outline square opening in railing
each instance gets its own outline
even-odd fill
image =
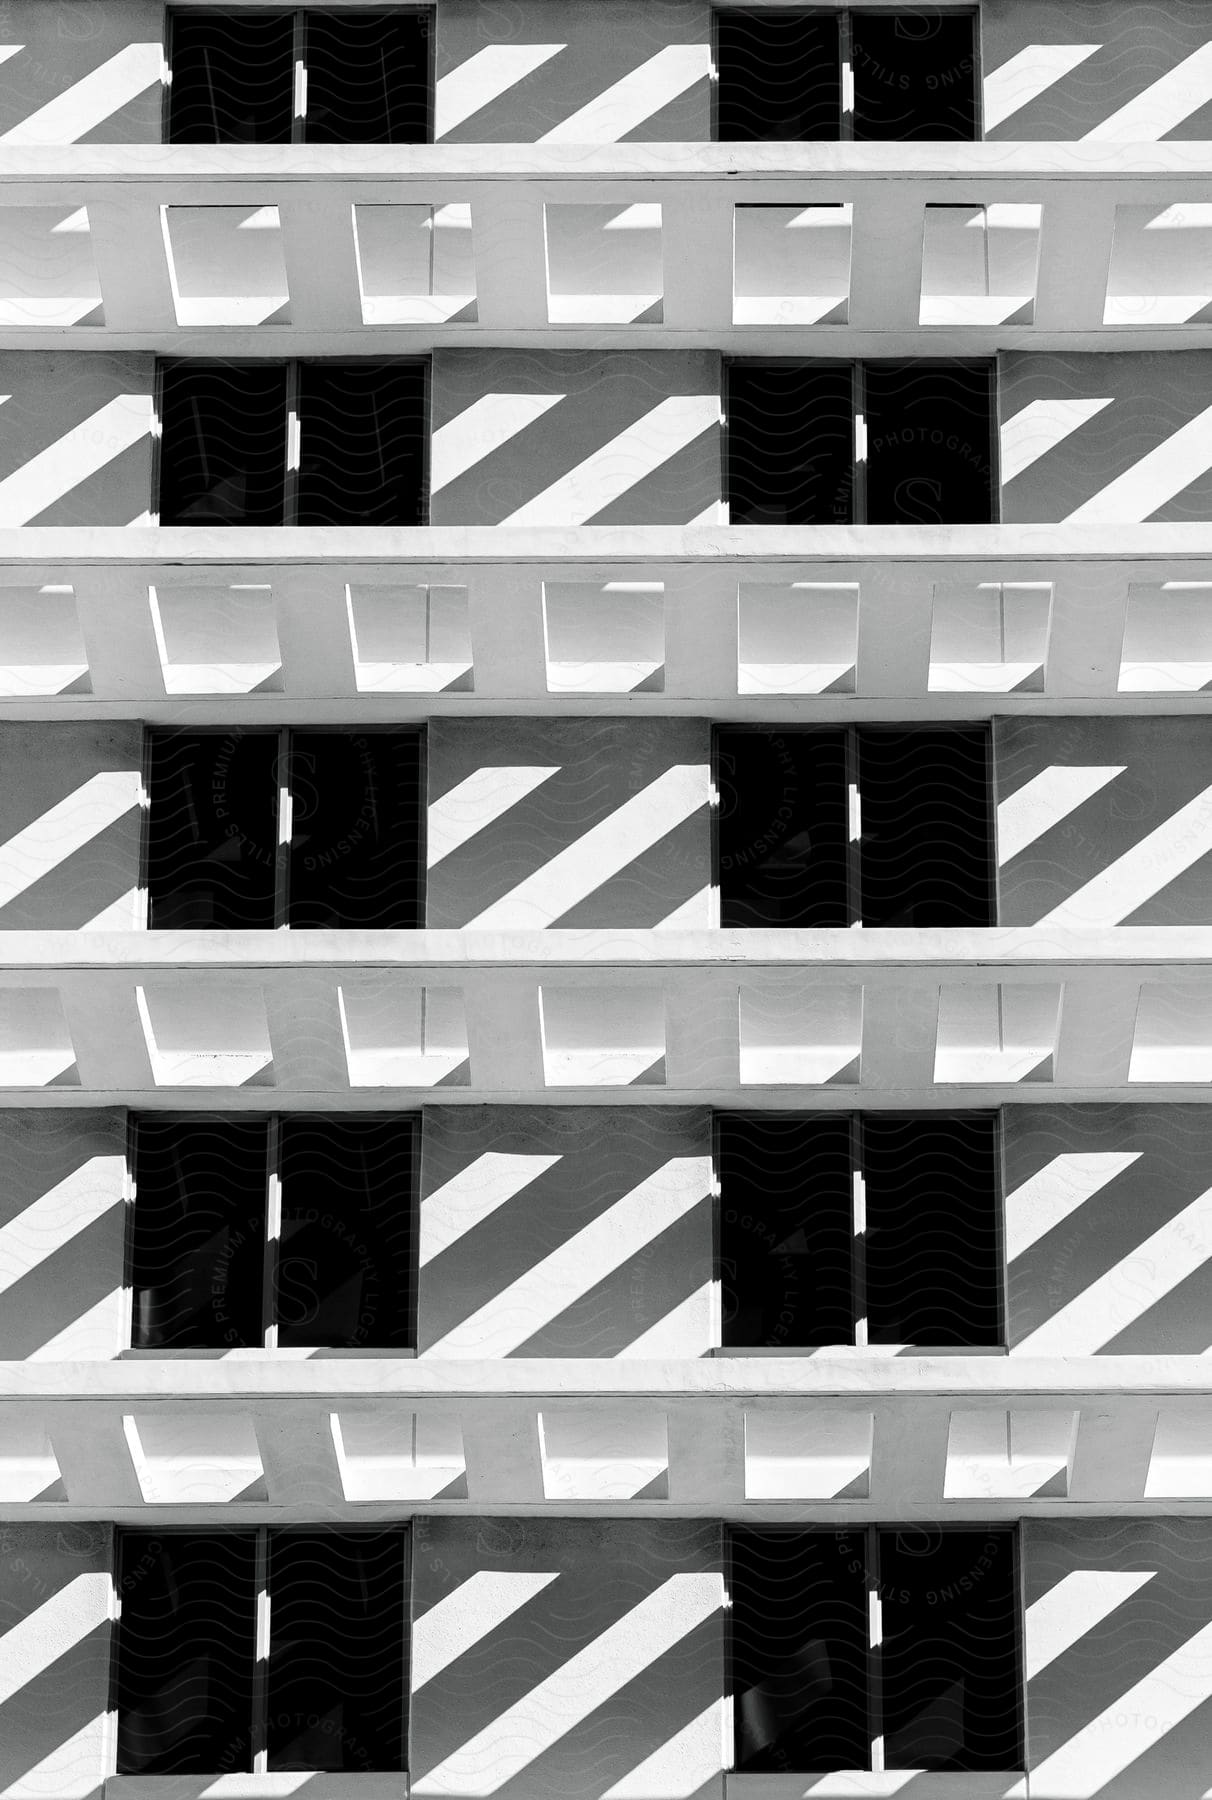
[[[1206,1404],[1164,1406],[1159,1412],[1154,1435],[1144,1493],[1145,1499],[1212,1499],[1212,1414]]]
[[[467,1031],[462,990],[448,987],[418,987],[386,975],[375,978],[353,976],[338,988],[338,1001],[348,1075],[351,1087],[466,1086],[469,1076]]]
[[[86,207],[0,205],[0,326],[37,328],[102,325],[104,321],[101,290],[94,257],[89,218]]]
[[[1077,1412],[1039,1408],[1002,1409],[985,1408],[954,1410],[950,1418],[943,1499],[986,1500],[1066,1498],[1078,1420]]]
[[[668,1497],[667,1418],[663,1412],[636,1408],[632,1403],[586,1402],[574,1408],[553,1407],[539,1413],[538,1426],[545,1499],[605,1502],[632,1499],[664,1499]]]
[[[156,1086],[217,1086],[272,1085],[272,1058],[264,998],[260,987],[248,982],[196,979],[164,984],[153,983],[136,988],[136,999]]]
[[[467,588],[453,585],[399,585],[346,583],[345,592],[357,684],[358,692],[431,693],[472,690],[473,674]]]
[[[370,325],[475,322],[477,316],[473,234],[470,202],[450,202],[442,204],[383,203],[356,204],[353,209],[357,262],[363,323]]]
[[[986,205],[928,204],[925,208],[919,322],[923,325],[964,325],[1029,324],[1033,322],[1039,254],[1041,208],[1040,204],[995,203]]]
[[[665,1015],[663,994],[650,985],[561,987],[544,983],[539,992],[545,1082],[549,1086],[617,1087],[665,1085]]]
[[[127,1415],[123,1420],[124,1432],[144,1501],[153,1504],[225,1504],[236,1500],[263,1501],[267,1498],[260,1450],[252,1417],[243,1414],[223,1413],[210,1414],[179,1407],[174,1412]]]
[[[543,582],[544,633],[547,687],[549,692],[582,693],[658,692],[663,690],[665,645],[664,584],[658,581],[569,581]]]
[[[852,207],[848,202],[804,205],[737,205],[734,213],[733,321],[745,325],[846,324],[848,311],[852,234]]]
[[[612,204],[548,203],[544,206],[549,322],[554,323],[661,323],[663,290],[662,216],[660,203]]]
[[[0,992],[0,1086],[13,1087],[79,1086],[79,1076],[75,1066],[75,1053],[58,990],[53,987],[7,988]]]
[[[780,1406],[777,1410],[745,1409],[745,1499],[797,1500],[802,1499],[864,1499],[868,1497],[874,1415],[867,1411],[817,1407],[790,1409]]]
[[[87,661],[73,590],[71,585],[0,586],[0,698],[17,698],[91,692]]]
[[[330,1415],[331,1429],[345,1500],[350,1503],[467,1498],[465,1461],[462,1434],[458,1419],[452,1415],[420,1414],[376,1407],[367,1413],[348,1409]]]
[[[860,1079],[863,995],[860,984],[823,983],[789,973],[777,986],[753,982],[741,986],[739,998],[740,1078],[742,1085],[855,1085]]]
[[[59,1501],[67,1499],[59,1467],[46,1427],[39,1421],[11,1417],[0,1421],[0,1501],[17,1503]]]
[[[1146,982],[1141,986],[1129,1070],[1130,1083],[1204,1083],[1212,1081],[1212,986],[1206,982]]]
[[[179,585],[161,580],[149,588],[149,605],[166,692],[170,694],[238,694],[282,691],[282,674],[273,591],[269,583]]]
[[[1103,323],[1116,325],[1139,326],[1205,323],[1212,319],[1212,202],[1183,201],[1167,206],[1129,204],[1117,206]]]
[[[804,694],[849,693],[854,692],[859,585],[796,581],[792,582],[741,582],[738,592],[738,693],[743,694]]]
[[[1157,693],[1199,693],[1212,689],[1212,583],[1171,581],[1158,584],[1130,583],[1118,688],[1120,692]]]
[[[934,589],[928,686],[931,692],[1042,693],[1052,598],[1051,583],[970,582],[961,584],[937,583]]]
[[[934,1073],[936,1084],[1051,1082],[1062,991],[1059,982],[1033,983],[1001,983],[970,987],[945,982],[940,989]]]
[[[183,326],[248,326],[289,322],[288,306],[289,294],[277,206],[172,206],[162,208],[163,229],[177,324]]]

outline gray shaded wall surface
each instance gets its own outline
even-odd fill
[[[1002,1115],[1005,1168],[1008,1341],[1011,1352],[1026,1355],[1203,1355],[1212,1347],[1212,1115],[1206,1107],[1187,1105],[1008,1106]]]
[[[1057,922],[1096,925],[1191,925],[1212,923],[1212,846],[1202,798],[1212,786],[1212,734],[1203,720],[1159,717],[1084,718],[1000,719],[995,722],[995,782],[999,816],[1006,819],[1030,783],[1042,802],[1054,796],[1054,807],[1040,816],[1053,821],[1007,860],[999,853],[999,922],[1004,925],[1037,924],[1058,913]]]
[[[1161,463],[1156,453],[1207,410],[1212,389],[1212,350],[1133,353],[1005,352],[999,357],[1002,445],[1002,518],[1004,522],[1200,522],[1212,519],[1212,460],[1202,431],[1191,432]],[[1015,473],[1021,457],[1016,445],[1012,459],[1006,449],[1015,439],[1028,444],[1028,461]],[[1059,438],[1050,420],[1067,409],[1070,415]]]
[[[0,837],[10,848],[11,871],[0,906],[0,929],[79,929],[113,909],[107,928],[135,927],[135,901],[126,899],[139,887],[142,814],[138,801],[143,732],[139,723],[55,722],[22,723],[0,722]]]
[[[711,1197],[711,1121],[707,1109],[475,1106],[424,1110],[418,1353],[443,1356],[610,1357],[625,1353],[647,1333],[660,1331],[663,1355],[702,1356],[712,1346],[713,1207]]]
[[[0,133],[16,142],[123,144],[161,141],[161,96],[160,67],[165,10],[158,0],[6,0],[0,21],[3,43],[17,49],[0,63]]]
[[[664,719],[533,719],[431,720],[428,738],[429,807],[456,815],[465,834],[463,843],[429,867],[426,923],[433,928],[458,928],[479,922],[528,929],[547,927],[656,926],[707,889],[711,880],[710,818],[708,805],[709,729],[705,721]],[[535,785],[512,804],[504,803],[512,771],[530,771]]]
[[[147,524],[151,503],[151,416],[155,359],[149,355],[72,351],[66,352],[0,351],[0,393],[10,396],[0,406],[0,525],[70,526]]]
[[[722,498],[719,409],[720,357],[713,352],[437,350],[432,363],[432,488],[430,514],[432,524],[686,524],[717,508]],[[492,396],[506,422],[485,437],[468,410]],[[437,435],[444,429],[465,448],[453,460]],[[536,418],[534,402],[551,401]]]

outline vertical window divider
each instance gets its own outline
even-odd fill
[[[298,523],[302,424],[300,409],[300,365],[297,357],[286,361],[286,407],[287,411],[286,452],[283,493],[283,526],[292,527]]]
[[[853,458],[853,524],[867,523],[867,478],[868,456],[865,364],[857,359],[852,366]]]
[[[293,809],[293,783],[291,777],[291,728],[284,726],[279,729],[277,763],[277,817],[278,823],[275,871],[274,929],[289,929],[289,903],[290,850],[294,832]]]
[[[869,1619],[868,1658],[868,1730],[871,1748],[870,1760],[872,1772],[882,1772],[885,1767],[885,1754],[883,1724],[882,1665],[882,1602],[879,1551],[880,1532],[877,1525],[866,1527]]]
[[[268,1664],[271,1621],[270,1617],[268,1528],[256,1527],[255,1575],[256,1639],[253,1674],[252,1716],[250,1730],[252,1772],[257,1775],[268,1773],[268,1703],[269,1697]]]
[[[869,1341],[868,1299],[867,1295],[866,1194],[864,1175],[863,1134],[862,1114],[852,1114],[850,1120],[850,1134],[852,1177],[852,1308],[854,1324],[854,1340],[856,1347],[865,1348]]]
[[[859,835],[852,838],[848,821],[846,852],[846,904],[849,915],[848,924],[852,927],[861,927],[863,915],[861,824]],[[857,816],[861,822],[861,773],[859,736],[856,726],[845,726],[845,776],[849,807],[851,790],[855,798]]]
[[[274,1113],[268,1119],[267,1174],[262,1300],[263,1345],[268,1350],[276,1350],[278,1346],[278,1324],[275,1307],[281,1249],[282,1189],[281,1169],[282,1116]]]
[[[292,38],[292,71],[293,93],[291,136],[291,144],[304,143],[306,138],[307,82],[306,40],[306,12],[301,8],[294,11]]]
[[[839,141],[847,142],[854,140],[854,107],[855,103],[852,23],[849,9],[842,8],[838,15],[840,79]]]

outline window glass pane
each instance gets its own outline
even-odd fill
[[[991,803],[989,789],[987,728],[858,729],[859,788],[861,796],[861,878],[863,923],[873,927],[985,926],[994,924]]]
[[[717,64],[719,72],[716,137],[720,140],[836,140],[839,136],[841,96],[840,34],[837,16],[813,12],[770,10],[748,12],[730,8],[717,13]]]
[[[283,522],[286,451],[286,369],[282,363],[229,364],[201,361],[166,365],[162,368],[159,515],[161,525],[277,525]]]
[[[289,1116],[281,1120],[282,1224],[276,1303],[280,1346],[407,1347],[413,1345],[414,1124],[407,1118]]]
[[[846,745],[844,731],[789,731],[720,731],[717,736],[718,845],[721,922],[725,927],[830,927],[850,924],[847,873],[848,846]]]
[[[274,923],[274,886],[277,851],[277,772],[279,733],[247,733],[235,730],[215,733],[158,733],[153,737],[149,786],[148,874],[151,929],[272,927]]]
[[[912,1115],[879,1112],[864,1115],[862,1163],[866,1186],[867,1307],[870,1342],[937,1346],[997,1345],[1001,1340],[996,1116],[992,1114]]]
[[[846,524],[854,519],[853,436],[853,380],[850,365],[775,362],[767,363],[734,362],[727,372],[727,494],[732,524]]]
[[[429,20],[424,13],[401,9],[393,12],[309,11],[305,16],[307,83],[305,135],[308,142],[351,143],[414,143],[427,141],[429,134]]]
[[[171,13],[171,72],[167,138],[170,143],[290,143],[294,96],[293,19],[290,12],[206,10]]]
[[[255,1626],[255,1533],[226,1531],[219,1533],[121,1533],[120,1541],[121,1618],[117,1627],[118,1773],[147,1775],[251,1771],[254,1748],[251,1735]]]
[[[298,524],[312,526],[339,525],[414,526],[424,522],[425,413],[426,371],[421,363],[402,360],[386,363],[303,363],[299,369],[300,449]]]
[[[720,1253],[724,1345],[777,1347],[852,1342],[854,1333],[852,1293],[853,1231],[850,1121],[846,1115],[724,1114],[719,1118]]]
[[[775,1527],[734,1532],[731,1539],[732,1667],[737,1769],[752,1772],[811,1771],[869,1767],[871,1752],[866,1703],[867,1609],[862,1534],[791,1530]]]
[[[869,523],[988,523],[995,520],[992,441],[993,370],[990,364],[917,360],[901,362],[877,360],[864,365],[867,448],[866,516]]]
[[[269,1586],[271,1609],[268,1709],[268,1761],[270,1770],[397,1771],[404,1767],[403,1720],[405,1701],[405,1533],[393,1528],[376,1533],[271,1531],[269,1539]]]
[[[266,1119],[199,1116],[186,1120],[145,1115],[137,1121],[132,1256],[133,1344],[136,1348],[260,1346],[262,1342],[262,1284],[268,1129]]]
[[[855,95],[854,136],[866,140],[973,140],[976,135],[976,90],[973,15],[904,5],[895,11],[856,12],[851,15],[851,51]]]
[[[290,741],[289,782],[293,797],[289,917],[291,927],[408,928],[422,924],[421,823],[421,738],[417,731],[367,733],[293,732]]]
[[[968,1771],[1021,1769],[1018,1650],[1019,1614],[1013,1532],[995,1529],[941,1531],[937,1527],[916,1525],[880,1531],[880,1579],[883,1631],[881,1663],[886,1765],[891,1768]]]

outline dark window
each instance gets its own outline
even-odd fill
[[[716,135],[719,140],[972,140],[978,135],[975,12],[906,5],[895,10],[723,9],[716,14],[716,61],[718,73]],[[844,70],[851,76],[852,106],[845,105]]]
[[[750,1773],[869,1767],[871,1736],[867,1713],[868,1605],[863,1577],[852,1572],[857,1537],[822,1531],[796,1531],[775,1527],[734,1531],[731,1536],[731,1642],[736,1769]]]
[[[1006,1528],[952,1529],[917,1525],[847,1531],[769,1527],[732,1531],[730,1565],[732,1656],[736,1767],[748,1771],[811,1772],[871,1766],[873,1737],[883,1736],[884,1765],[891,1770],[1014,1771],[1022,1767],[1019,1648],[1020,1623],[1014,1531]]]
[[[170,15],[167,141],[175,143],[411,143],[428,141],[430,134],[430,15],[423,10],[401,7],[388,10],[180,10]],[[306,73],[297,88],[296,61]]]
[[[856,11],[850,14],[850,52],[854,84],[853,137],[859,140],[974,140],[977,136],[975,17],[968,12],[913,8],[894,11]]]
[[[409,1119],[364,1117],[324,1118],[303,1114],[282,1118],[280,1144],[282,1215],[274,1307],[279,1346],[305,1346],[402,1348],[413,1345],[415,1212],[413,1195],[415,1126]]]
[[[726,486],[731,522],[743,524],[909,524],[994,522],[997,496],[993,456],[994,368],[987,362],[921,359],[847,364],[785,360],[760,362],[743,359],[728,364],[726,382]],[[857,461],[856,411],[864,419],[865,456]]]
[[[404,1536],[396,1529],[370,1534],[281,1531],[269,1533],[270,1652],[268,1663],[268,1766],[270,1770],[390,1771],[404,1768],[404,1707],[405,1597]]]
[[[172,76],[168,91],[167,141],[171,143],[290,143],[294,112],[294,18],[291,12],[205,10],[170,13],[169,58]]]
[[[995,922],[987,726],[716,729],[716,783],[719,794],[717,857],[722,926],[828,928],[856,924],[891,927],[988,926]]]
[[[841,61],[839,16],[816,12],[775,9],[752,12],[728,9],[716,14],[716,63],[718,71],[716,134],[720,141],[774,140],[779,141],[837,140],[841,113]]]
[[[303,363],[299,369],[300,459],[296,522],[304,526],[414,526],[423,523],[426,370],[423,364],[405,360],[392,363]]]
[[[899,1344],[929,1348],[995,1347],[1002,1342],[1000,1187],[997,1118],[993,1113],[721,1114],[716,1121],[720,1191],[719,1253],[724,1346],[773,1349],[848,1343]]]
[[[423,922],[422,833],[422,744],[419,730],[396,731],[153,732],[150,742],[148,869],[151,929],[269,928],[280,922],[295,928],[414,928]],[[291,798],[290,846],[279,851],[279,807],[283,788]]]
[[[263,1341],[262,1306],[265,1203],[268,1168],[268,1123],[264,1118],[220,1119],[200,1115],[187,1120],[152,1114],[141,1119],[137,1127],[135,1165],[136,1203],[132,1211],[133,1346],[140,1348],[260,1346]]]
[[[122,1602],[116,1644],[119,1773],[144,1775],[216,1773],[252,1767],[251,1724],[254,1686],[256,1533],[229,1531],[218,1533],[121,1533],[118,1584]]]
[[[214,1775],[251,1771],[262,1747],[271,1770],[398,1771],[404,1768],[406,1540],[402,1530],[332,1532],[260,1531],[121,1533],[118,1574],[123,1604],[117,1634],[118,1773]],[[258,1585],[264,1580],[269,1600],[268,1682],[254,1682]]]
[[[155,733],[151,739],[148,829],[149,926],[153,929],[213,928],[218,929],[271,928],[275,923],[279,734],[235,731],[219,733]]]
[[[160,393],[159,514],[161,525],[276,525],[283,524],[287,449],[287,369],[283,363],[265,362],[234,364],[200,361],[163,364]]]
[[[416,526],[426,514],[427,365],[413,358],[386,360],[230,363],[204,360],[167,362],[161,368],[158,516],[162,525]],[[299,469],[288,470],[291,414],[297,419]]]
[[[429,15],[420,12],[396,9],[376,12],[346,10],[336,13],[309,11],[304,14],[307,86],[303,136],[310,143],[424,143],[430,137],[430,92]]]
[[[306,1114],[262,1117],[143,1115],[133,1132],[134,1206],[131,1211],[131,1277],[134,1294],[133,1346],[138,1349],[284,1347],[404,1349],[415,1343],[416,1168],[420,1125],[410,1116]],[[280,1228],[268,1230],[275,1194],[279,1195]]]
[[[866,522],[880,524],[989,523],[995,518],[992,444],[993,370],[989,363],[917,361],[872,361],[863,365],[867,439]]]

